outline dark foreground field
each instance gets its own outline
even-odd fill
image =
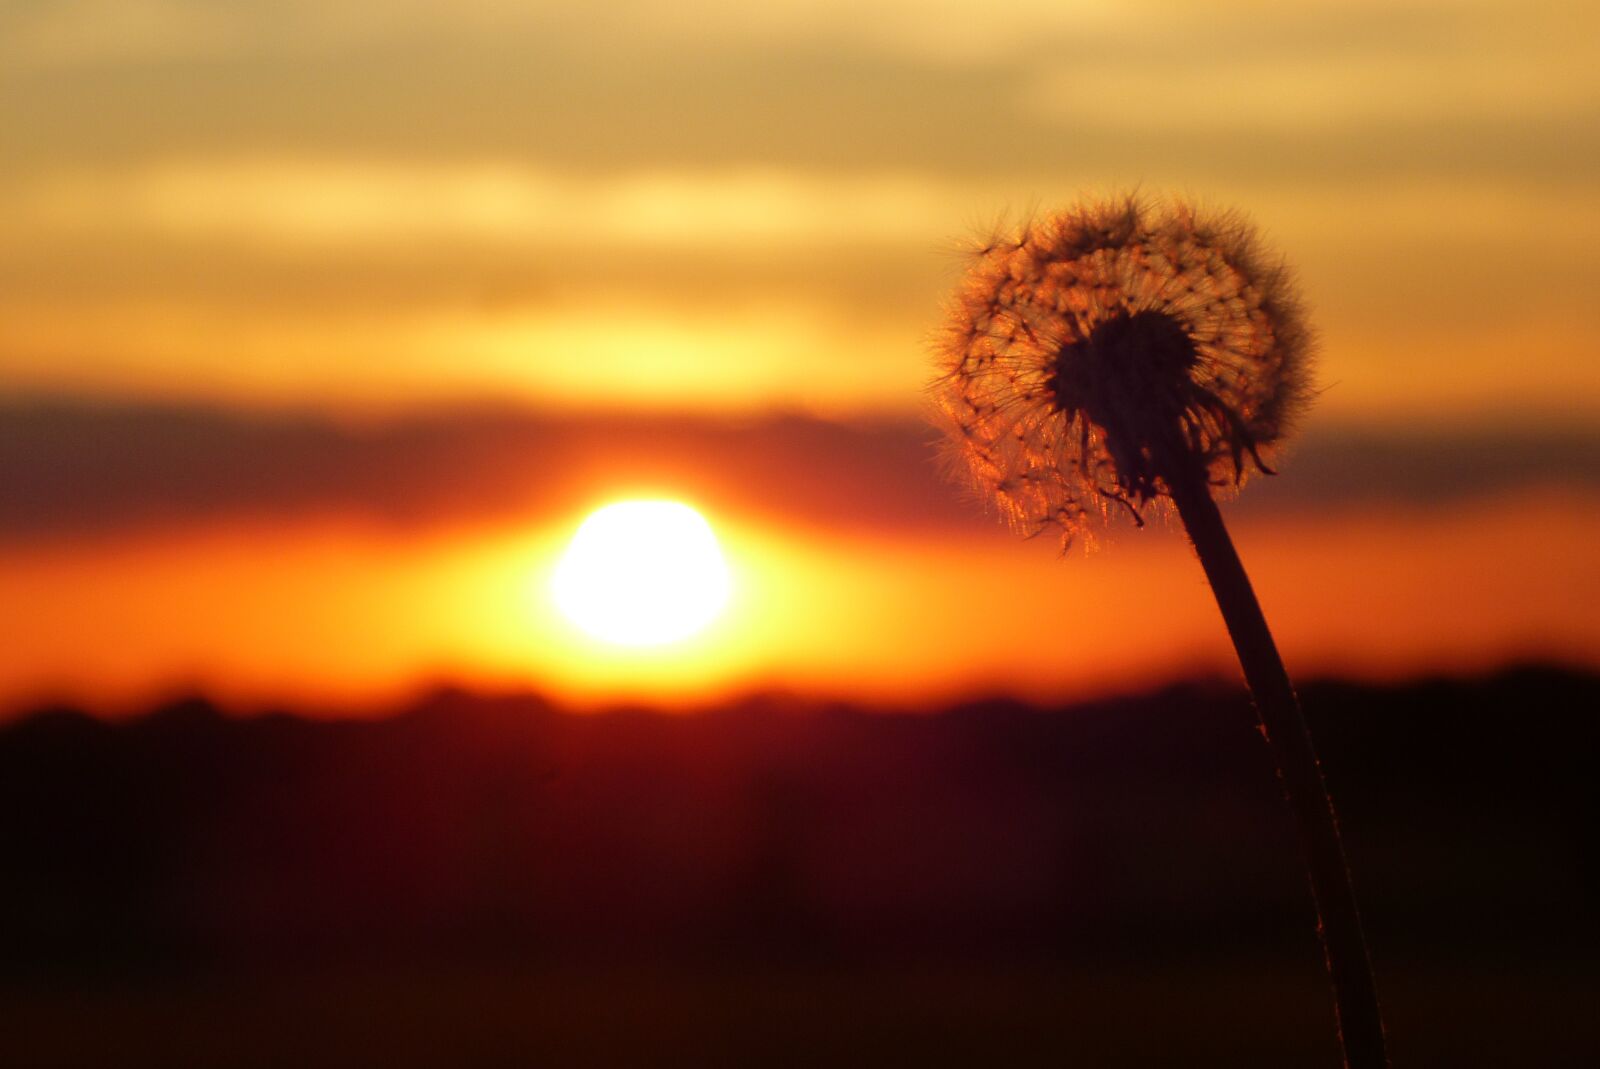
[[[442,694],[390,719],[322,723],[277,714],[238,721],[191,701],[115,727],[57,709],[0,728],[0,1066],[1024,1065],[1109,1066],[1337,1066],[1330,1009],[1292,831],[1246,700],[1232,689],[1197,687],[1054,711],[990,702],[935,714],[887,716],[767,698],[694,718],[627,712],[576,718],[528,700]],[[1379,689],[1314,684],[1303,694],[1342,813],[1399,1067],[1590,1066],[1600,1061],[1596,794],[1587,779],[1600,748],[1600,679],[1530,669],[1489,679]]]

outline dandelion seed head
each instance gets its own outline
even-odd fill
[[[952,467],[1026,534],[1058,529],[1065,542],[1115,511],[1142,523],[1148,506],[1169,500],[1162,451],[1183,450],[1216,487],[1238,487],[1253,468],[1270,474],[1269,458],[1309,398],[1312,339],[1288,269],[1264,253],[1252,227],[1236,214],[1206,214],[1179,200],[1157,206],[1132,196],[1080,205],[1030,219],[1012,237],[984,242],[951,300],[936,345],[941,372],[931,388]]]

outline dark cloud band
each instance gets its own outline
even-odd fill
[[[133,528],[233,519],[282,520],[328,514],[348,515],[403,530],[564,514],[621,492],[687,496],[710,508],[733,508],[794,524],[869,532],[988,527],[995,522],[944,480],[928,428],[907,419],[842,423],[778,415],[740,422],[683,416],[554,415],[512,410],[454,411],[414,416],[375,426],[351,427],[320,416],[243,414],[218,408],[16,399],[0,407],[0,537],[10,541],[102,535]],[[1284,478],[1257,480],[1234,507],[1256,513],[1322,510],[1383,503],[1433,505],[1549,485],[1600,493],[1600,434],[1582,430],[1422,433],[1328,428],[1308,432],[1290,458]]]

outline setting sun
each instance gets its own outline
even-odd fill
[[[730,593],[730,575],[717,540],[707,521],[689,505],[667,500],[634,500],[607,505],[590,514],[580,526],[552,576],[552,594],[558,608],[577,627],[593,637],[619,645],[652,646],[684,639],[703,629],[724,609]]]

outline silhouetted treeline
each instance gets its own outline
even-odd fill
[[[1315,959],[1314,921],[1291,825],[1246,697],[1229,687],[1188,686],[1141,697],[1043,711],[997,700],[923,715],[887,715],[766,697],[703,715],[565,714],[534,700],[442,692],[385,720],[318,721],[277,714],[234,720],[193,699],[114,725],[67,710],[43,711],[0,729],[0,959],[13,975],[147,968],[381,961],[696,962],[1175,961],[1283,951]],[[1478,681],[1438,681],[1391,689],[1317,683],[1303,693],[1342,817],[1378,960],[1586,959],[1596,948],[1596,801],[1589,777],[1600,739],[1600,678],[1532,668]]]

